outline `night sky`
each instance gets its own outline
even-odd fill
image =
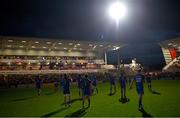
[[[156,68],[161,68],[164,64],[163,56],[160,48],[157,43],[161,41],[170,39],[175,38],[180,36],[180,0],[120,0],[125,2],[127,6],[128,12],[126,18],[121,21],[118,27],[116,25],[114,21],[110,19],[107,13],[107,9],[110,3],[116,0],[0,0],[0,35],[9,36],[22,36],[31,37],[54,38],[58,38],[82,40],[103,41],[118,41],[130,44],[120,50],[121,58],[125,60],[130,60],[135,57],[144,65],[147,65]],[[116,52],[109,52],[108,55],[109,63],[116,63]]]

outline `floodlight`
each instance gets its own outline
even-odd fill
[[[116,2],[112,4],[111,4],[109,8],[108,12],[111,18],[113,19],[118,23],[120,19],[124,18],[126,14],[126,8],[125,4],[124,4],[120,2]]]

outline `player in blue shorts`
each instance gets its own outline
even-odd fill
[[[148,89],[151,91],[152,91],[151,86],[151,76],[148,72],[146,76],[146,81],[148,85]]]
[[[96,93],[98,93],[97,82],[97,78],[95,74],[93,74],[92,79],[93,90],[93,94],[94,93],[96,89]]]
[[[130,86],[130,90],[132,87],[133,81],[136,81],[136,89],[138,96],[138,107],[140,111],[143,110],[142,101],[142,97],[144,93],[144,86],[143,88],[144,78],[145,78],[144,75],[141,74],[141,69],[139,69],[138,72],[137,76],[136,74],[135,76],[133,80],[132,79]]]
[[[88,79],[88,75],[85,75],[85,77],[82,82],[83,82],[82,86],[83,85],[82,87],[83,91],[83,96],[82,105],[82,109],[84,109],[84,105],[85,99],[88,99],[88,107],[90,107],[90,103],[91,89],[91,81],[92,80]]]
[[[116,92],[116,88],[115,79],[115,75],[111,74],[109,74],[110,84],[110,95],[112,95],[112,88],[114,88],[114,94]]]
[[[82,88],[82,78],[80,74],[79,74],[77,79],[77,83],[79,96],[81,96]]]
[[[70,101],[71,100],[70,93],[70,85],[71,79],[69,79],[69,78],[65,73],[64,76],[62,86],[64,96],[64,100],[65,106],[71,106]]]
[[[38,74],[35,78],[35,85],[37,90],[37,94],[40,95],[41,94],[41,90],[42,80],[41,80],[39,75]]]
[[[126,77],[122,72],[119,78],[120,85],[121,89],[121,99],[125,99],[126,97],[126,81],[127,83]]]

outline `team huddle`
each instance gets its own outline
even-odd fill
[[[96,93],[97,95],[98,93],[97,82],[97,78],[95,74],[85,74],[83,75],[79,74],[77,78],[77,82],[78,94],[79,96],[82,100],[82,109],[86,108],[85,107],[85,103],[86,99],[88,102],[88,106],[86,107],[90,107],[91,103],[90,101],[90,97]],[[142,97],[144,93],[144,88],[143,84],[146,78],[146,81],[148,85],[149,90],[151,90],[151,78],[150,74],[147,74],[146,77],[142,74],[141,75],[141,70],[138,70],[138,72],[130,82],[129,84],[129,88],[131,89],[134,81],[136,82],[136,89],[138,96],[138,109],[141,111],[143,109],[142,102]],[[59,82],[56,78],[54,81],[54,88],[55,92],[57,92],[59,83],[60,83],[62,92],[64,96],[64,101],[65,107],[70,107],[71,105],[71,89],[70,89],[72,82],[73,81],[71,77],[66,74],[65,73],[62,77],[61,75],[61,79]],[[123,73],[122,72],[118,78],[120,87],[121,99],[126,99],[126,98],[127,78],[125,74]],[[109,95],[111,95],[116,92],[116,76],[113,74],[108,74],[109,81],[110,85],[110,91]],[[35,79],[35,83],[37,91],[37,94],[40,95],[41,93],[42,80],[41,79],[39,75],[37,75]]]

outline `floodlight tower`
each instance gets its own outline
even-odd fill
[[[124,3],[117,0],[117,1],[113,3],[109,6],[108,13],[110,17],[114,20],[115,20],[117,28],[119,25],[119,21],[123,19],[124,18],[125,18],[127,10],[126,5]],[[117,49],[118,57],[118,69],[120,64],[119,59],[120,61],[119,53],[119,49]]]

